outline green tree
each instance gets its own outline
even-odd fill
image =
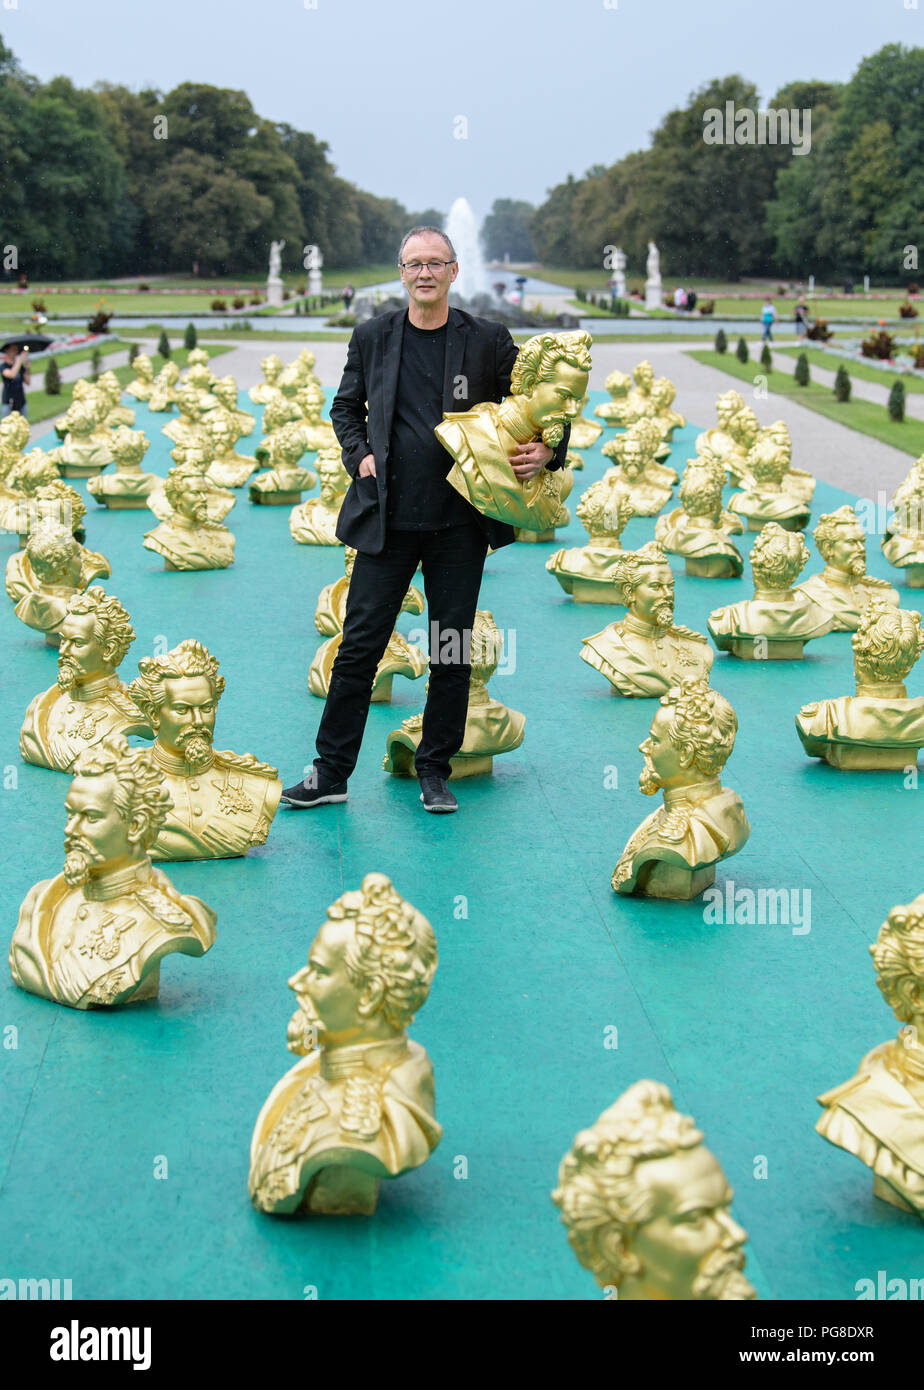
[[[255,231],[268,223],[272,208],[270,200],[259,194],[251,182],[239,177],[211,156],[182,150],[169,162],[161,180],[146,190],[146,210],[151,220],[153,245],[156,253],[171,260],[174,266],[198,261],[203,274],[228,274],[247,261]]]
[[[720,354],[724,354],[727,350],[727,338],[724,330],[719,329],[716,335],[714,345],[715,351]]]
[[[840,402],[846,403],[850,400],[851,392],[851,381],[845,365],[842,363],[837,370],[834,385],[834,394],[836,399]]]
[[[536,210],[533,204],[523,200],[507,199],[496,199],[482,225],[481,236],[484,253],[488,258],[502,260],[507,253],[513,262],[532,262],[535,258],[535,249],[530,229],[530,224]]]
[[[60,371],[55,358],[52,357],[48,359],[44,375],[44,390],[49,395],[57,395],[61,394],[61,380]]]
[[[171,358],[171,350],[166,330],[162,329],[158,343],[158,352],[162,359],[167,360]]]
[[[900,422],[904,420],[905,414],[905,390],[904,383],[900,380],[896,380],[893,384],[889,394],[887,406],[889,415],[893,421]]]
[[[769,372],[773,370],[773,360],[771,350],[768,343],[764,343],[762,349],[760,357],[761,365]]]
[[[794,379],[797,384],[804,387],[808,385],[810,381],[810,371],[808,359],[804,352],[799,355],[794,372]]]
[[[190,322],[186,328],[184,336],[184,346],[187,351],[192,350],[196,348],[197,344],[197,331],[194,323]]]
[[[744,337],[740,336],[736,348],[736,355],[738,360],[742,363],[746,363],[749,359],[749,352],[747,343]]]
[[[99,347],[93,347],[91,355],[91,369],[89,374],[89,378],[93,383],[99,380],[102,363],[102,355]]]

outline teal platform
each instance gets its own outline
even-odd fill
[[[578,655],[581,641],[623,610],[574,605],[543,567],[552,545],[511,545],[488,558],[481,599],[505,634],[512,670],[491,682],[495,696],[527,715],[525,744],[496,761],[493,777],[460,782],[458,816],[426,816],[415,784],[381,772],[386,734],[423,705],[424,683],[395,678],[393,706],[373,705],[348,804],[304,814],[281,808],[265,847],[240,860],[165,866],[179,888],[202,896],[218,913],[218,942],[202,961],[173,956],[163,964],[159,999],[111,1013],[68,1011],[0,982],[0,1038],[19,1047],[0,1046],[0,1277],[71,1278],[74,1298],[301,1299],[313,1288],[321,1299],[595,1299],[603,1296],[572,1255],[549,1193],[571,1138],[638,1078],[670,1085],[679,1108],[694,1115],[736,1189],[735,1214],[750,1235],[748,1273],[763,1298],[854,1299],[859,1279],[920,1275],[920,1222],[874,1199],[868,1170],[815,1135],[816,1094],[851,1076],[862,1054],[898,1028],[879,995],[867,947],[889,909],[921,892],[922,789],[905,789],[901,775],[840,773],[805,758],[793,724],[802,702],[853,690],[849,635],[814,642],[803,663],[745,663],[717,654],[712,681],[735,704],[741,728],[724,780],[740,792],[754,830],[747,846],[718,871],[718,884],[811,892],[811,928],[704,922],[702,903],[672,904],[615,897],[608,880],[628,835],[655,803],[636,790],[653,701],[621,701]],[[384,1186],[373,1219],[269,1219],[250,1208],[246,1187],[251,1126],[269,1089],[293,1060],[284,1043],[293,997],[284,982],[302,963],[328,903],[372,870],[383,871],[434,924],[441,956],[432,992],[411,1033],[432,1055],[444,1141],[424,1168]],[[172,574],[140,544],[150,513],[106,512],[89,499],[87,542],[112,560],[110,588],[129,608],[138,635],[121,675],[156,645],[196,636],[218,656],[226,680],[215,743],[277,763],[287,784],[310,762],[321,703],[306,692],[318,590],[342,573],[343,550],[297,546],[288,534],[286,509],[252,507],[243,489],[227,523],[237,536],[236,564],[226,573]],[[27,889],[61,870],[66,777],[20,763],[17,732],[29,698],[56,680],[55,653],[17,621],[5,596],[0,604],[4,683],[0,734],[3,922],[7,940]],[[750,594],[749,569],[740,582],[677,578],[677,619],[702,631],[710,608]],[[153,440],[144,466],[165,473],[169,460],[160,417],[139,406],[137,423]],[[599,447],[587,452],[571,501],[607,466]],[[851,498],[819,483],[812,519]],[[677,434],[671,462],[681,469],[701,424]],[[653,520],[634,519],[623,540],[633,548],[652,536]],[[871,537],[870,570],[894,578]],[[583,544],[584,532],[574,520],[556,544]],[[402,631],[424,622],[403,614]],[[5,560],[16,538],[0,537]],[[923,668],[908,687],[921,693]]]

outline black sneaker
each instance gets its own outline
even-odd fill
[[[421,789],[420,800],[428,812],[443,813],[449,813],[457,811],[458,803],[455,797],[449,790],[445,779],[434,776],[425,776],[420,778],[420,785]]]
[[[347,782],[327,783],[315,777],[307,778],[291,787],[283,790],[280,800],[295,808],[309,808],[329,803],[344,802],[348,800]]]

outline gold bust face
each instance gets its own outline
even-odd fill
[[[315,1029],[318,1042],[331,1043],[357,1038],[364,1032],[362,1014],[364,1003],[368,1006],[369,987],[353,982],[346,968],[345,953],[352,940],[355,928],[350,920],[327,920],[320,928],[309,951],[308,964],[287,981],[298,998],[299,1007],[289,1024],[289,1041],[300,1039],[306,1029]]]
[[[632,613],[640,619],[666,628],[672,626],[674,609],[674,577],[669,565],[649,565],[640,567],[639,580],[635,586],[629,606]]]
[[[164,680],[165,701],[158,711],[157,740],[165,750],[175,756],[183,758],[192,766],[208,760],[211,748],[218,701],[209,678],[205,675],[169,678]]]
[[[112,671],[113,667],[106,658],[96,632],[96,620],[92,614],[74,614],[68,613],[61,624],[58,666],[58,684],[64,689],[69,689],[97,673]]]
[[[129,837],[129,830],[115,801],[118,785],[115,773],[109,772],[94,776],[74,776],[65,802],[66,818],[64,846],[66,854],[64,873],[66,881],[72,886],[84,883],[93,870],[126,859],[135,853],[137,846]]]
[[[826,544],[823,557],[828,564],[853,576],[865,575],[866,569],[865,538],[861,525],[844,525],[837,526],[834,532],[833,540]]]

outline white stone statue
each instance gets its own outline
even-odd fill
[[[323,256],[319,246],[313,244],[305,247],[305,264],[308,271],[308,293],[312,296],[319,296],[322,292],[322,279],[321,272],[323,265]]]
[[[621,247],[614,248],[612,260],[612,267],[613,273],[611,281],[611,287],[615,296],[621,298],[626,297],[627,291],[626,273],[627,259],[625,254]]]
[[[281,253],[286,243],[284,240],[271,242],[269,266],[269,281],[281,279]]]
[[[658,248],[652,240],[648,242],[649,249],[646,269],[647,275],[645,304],[647,308],[662,308],[662,283],[660,271],[660,260]]]

